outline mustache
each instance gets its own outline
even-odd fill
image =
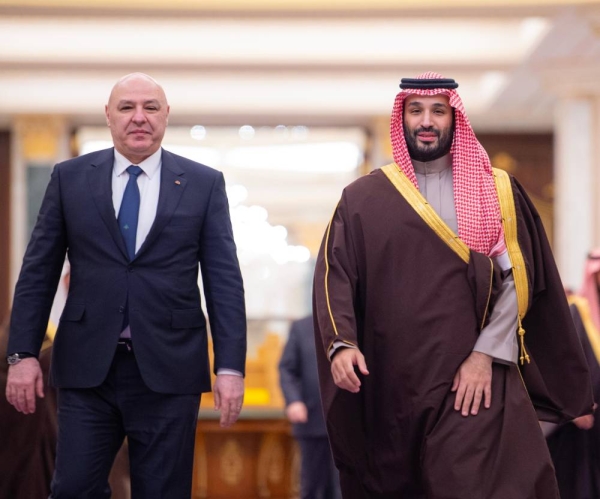
[[[419,133],[423,132],[436,134],[435,135],[439,138],[441,134],[442,133],[438,130],[431,127],[427,128],[423,127],[418,127],[420,128],[415,129],[413,133],[413,134],[416,137]]]

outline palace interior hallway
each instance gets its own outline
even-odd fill
[[[298,452],[283,414],[283,399],[278,385],[277,364],[291,321],[309,313],[312,266],[325,228],[343,187],[359,176],[390,162],[389,117],[400,79],[431,70],[456,79],[472,125],[495,165],[516,175],[531,194],[551,238],[563,280],[568,287],[578,289],[586,253],[600,241],[600,2],[580,0],[455,0],[374,0],[370,1],[276,0],[128,0],[0,0],[0,301],[0,322],[6,320],[21,261],[53,164],[64,159],[111,145],[103,113],[112,84],[122,75],[136,71],[148,73],[164,86],[171,108],[164,147],[224,171],[247,296],[249,334],[248,391],[241,422],[228,432],[220,431],[212,412],[212,396],[204,396],[196,441],[194,498],[292,498],[298,494]]]

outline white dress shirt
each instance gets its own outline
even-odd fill
[[[159,148],[156,152],[138,165],[142,169],[142,173],[138,176],[137,181],[140,194],[140,203],[135,251],[137,252],[145,240],[155,219],[160,188],[160,176],[162,149]],[[129,173],[125,170],[133,164],[114,148],[114,162],[111,180],[113,205],[115,210],[115,216],[117,219],[126,186],[129,180]],[[131,332],[129,324],[121,333],[120,338],[131,338]]]
[[[137,253],[145,240],[154,222],[158,206],[162,160],[162,151],[160,147],[156,152],[137,165],[142,169],[142,173],[137,177],[137,182],[140,193],[140,205],[135,249]],[[126,169],[133,164],[115,149],[112,179],[112,196],[115,216],[117,219],[126,186],[129,180],[129,174]],[[217,374],[229,374],[243,376],[240,372],[229,369],[218,369]],[[131,338],[131,332],[129,324],[121,333],[120,338]]]
[[[140,205],[137,230],[136,235],[136,244],[135,251],[137,252],[145,240],[155,219],[157,210],[160,188],[160,174],[162,162],[162,149],[160,149],[137,165],[142,169],[143,173],[138,176],[137,182],[140,193]],[[115,149],[114,154],[114,164],[112,178],[112,196],[115,215],[118,218],[119,211],[126,186],[129,180],[129,173],[125,170],[133,164]]]

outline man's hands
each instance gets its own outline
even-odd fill
[[[291,423],[306,423],[308,420],[307,408],[305,404],[300,401],[290,403],[286,408],[285,411],[286,416]]]
[[[363,354],[356,348],[351,348],[341,347],[334,355],[331,365],[331,371],[335,384],[339,387],[354,393],[358,393],[361,385],[360,381],[354,370],[354,366],[358,366],[359,371],[364,375],[369,375]]]
[[[454,378],[451,391],[456,393],[454,409],[461,412],[462,416],[474,415],[478,414],[482,399],[484,399],[484,408],[490,408],[491,402],[492,357],[484,353],[473,351],[465,361],[460,366]]]
[[[31,414],[35,412],[36,406],[36,395],[41,398],[44,398],[43,376],[38,359],[34,357],[28,357],[9,367],[6,388],[6,397],[9,403],[14,406],[16,410],[25,414]]]
[[[244,392],[244,378],[241,376],[226,374],[219,374],[216,378],[213,389],[215,405],[215,410],[221,410],[220,425],[223,427],[230,427],[235,423],[239,415],[243,404]]]

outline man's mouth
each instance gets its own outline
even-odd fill
[[[432,142],[436,140],[437,140],[438,136],[435,132],[418,132],[417,137],[420,141],[425,142]]]

